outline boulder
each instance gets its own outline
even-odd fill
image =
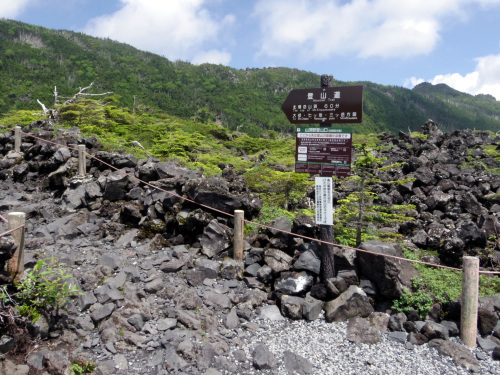
[[[484,336],[489,335],[492,333],[496,326],[499,321],[498,315],[494,312],[485,309],[479,308],[478,311],[478,329],[480,334]]]
[[[434,339],[429,342],[429,347],[436,349],[441,355],[445,355],[451,357],[457,366],[461,366],[470,371],[478,372],[479,368],[479,364],[477,360],[468,348],[451,341],[440,339]]]
[[[285,368],[289,374],[307,375],[313,373],[312,363],[307,359],[288,350],[283,353],[284,365],[285,363]]]
[[[99,183],[104,186],[104,191],[103,198],[110,201],[114,201],[123,200],[127,192],[126,188],[128,184],[128,177],[123,173],[119,171],[113,171],[106,178],[99,177]]]
[[[324,306],[325,314],[325,319],[327,322],[340,321],[344,321],[356,316],[366,317],[370,315],[374,310],[368,298],[362,289],[354,285],[352,285],[343,293],[337,298],[331,301],[326,302]]]
[[[200,243],[201,243],[201,250],[207,257],[212,258],[221,253],[225,250],[228,249],[231,244],[230,241],[231,231],[228,227],[214,219],[209,224],[205,229],[202,236]]]
[[[282,315],[291,319],[295,320],[299,320],[303,318],[303,312],[304,298],[291,296],[287,295],[283,295],[280,300],[281,311]]]
[[[288,270],[290,268],[293,258],[288,255],[282,251],[274,248],[271,248],[264,252],[264,259],[266,264],[276,273]]]
[[[303,294],[309,290],[312,285],[314,281],[314,277],[305,271],[301,272],[282,272],[280,277],[274,281],[274,290],[278,292],[291,295]]]
[[[256,346],[253,351],[252,356],[253,365],[256,369],[261,370],[269,370],[275,367],[277,363],[277,359],[273,353],[269,349],[267,345],[261,343]]]
[[[360,273],[376,284],[381,295],[390,299],[396,299],[402,296],[404,287],[411,288],[413,277],[420,277],[419,273],[409,262],[377,255],[361,252],[359,252],[357,259]],[[398,256],[404,259],[404,254],[402,248],[398,245],[374,240],[362,243],[360,246],[361,249],[384,255]]]
[[[347,327],[347,339],[351,342],[355,343],[372,344],[376,344],[382,341],[382,336],[379,330],[371,326],[370,322],[363,318],[358,316],[356,316],[349,320]]]
[[[293,268],[298,271],[307,271],[311,272],[316,275],[319,275],[320,271],[321,262],[319,258],[313,250],[307,250],[300,255],[293,265]]]

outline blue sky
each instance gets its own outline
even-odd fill
[[[163,56],[171,60],[189,61],[196,64],[206,62],[228,65],[235,68],[284,66],[324,74],[333,74],[336,79],[343,81],[370,81],[381,84],[411,87],[420,82],[445,83],[458,90],[474,94],[490,94],[500,100],[500,0],[0,0],[0,17],[16,20],[49,28],[73,30],[100,37],[108,37]]]

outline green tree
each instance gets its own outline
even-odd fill
[[[282,207],[287,211],[292,204],[296,203],[305,193],[307,189],[312,183],[309,179],[309,175],[297,173],[293,171],[277,171],[264,166],[258,166],[249,171],[245,175],[245,179],[248,187],[261,194],[262,198],[266,201],[273,202],[273,205]]]
[[[397,165],[382,166],[385,159],[376,157],[373,149],[368,147],[363,142],[359,147],[359,153],[353,168],[354,174],[344,183],[351,186],[352,191],[346,198],[339,200],[340,207],[336,210],[334,220],[335,233],[338,242],[345,245],[355,246],[359,246],[361,242],[370,238],[377,238],[377,233],[376,228],[377,224],[399,223],[414,219],[405,214],[415,206],[411,205],[393,205],[389,207],[377,204],[378,194],[372,190],[380,181],[377,177],[377,172],[397,167]],[[402,183],[406,181],[392,181],[393,184]],[[370,225],[375,229],[369,230]]]

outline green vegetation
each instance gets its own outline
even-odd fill
[[[58,264],[54,258],[47,258],[38,260],[32,271],[27,274],[25,279],[21,281],[14,286],[14,291],[7,290],[7,286],[0,287],[0,299],[5,303],[12,303],[18,310],[21,316],[27,317],[34,322],[44,313],[56,312],[66,304],[71,298],[80,294],[76,285],[70,285],[66,280],[72,276],[65,274],[62,268],[63,264]]]
[[[411,290],[405,289],[401,298],[394,301],[393,308],[398,311],[409,311],[413,309],[417,311],[422,319],[426,316],[434,303],[448,303],[457,299],[461,295],[462,287],[462,272],[436,267],[432,267],[416,263],[412,263],[420,273],[422,278],[414,278],[412,281],[412,286]],[[486,297],[500,293],[500,277],[496,276],[488,277],[484,275],[480,275],[480,280],[479,291],[480,297]],[[419,260],[424,255],[433,253],[431,252],[420,252],[416,253],[405,249],[405,257],[408,259]]]
[[[417,278],[413,279],[412,291],[406,288],[403,289],[403,294],[398,300],[394,300],[392,308],[397,311],[404,312],[408,312],[412,310],[417,311],[421,319],[425,319],[425,318],[432,307],[434,301],[430,294],[426,290],[422,289],[424,285],[423,281]]]
[[[70,371],[70,375],[80,375],[91,374],[95,371],[96,367],[95,363],[89,361],[85,362],[81,361],[73,361],[73,362],[69,369]]]
[[[296,173],[292,171],[276,171],[260,165],[246,172],[245,179],[248,187],[259,194],[265,203],[271,204],[281,207],[286,211],[289,207],[297,202],[305,194],[307,187],[312,185],[314,181],[309,181],[309,175]]]
[[[293,133],[295,126],[289,123],[280,108],[291,89],[319,87],[320,76],[296,69],[276,68],[238,70],[227,66],[209,64],[195,65],[181,61],[172,62],[160,56],[138,50],[128,45],[65,30],[52,30],[19,22],[2,19],[0,25],[0,113],[18,110],[40,111],[37,98],[49,108],[54,103],[53,92],[55,86],[61,98],[74,95],[80,88],[95,82],[94,91],[120,93],[115,105],[132,113],[154,109],[185,120],[193,120],[204,123],[215,122],[232,131],[238,130],[252,137],[263,137],[270,132],[280,135]],[[355,133],[374,133],[416,130],[430,117],[446,130],[470,128],[497,131],[500,127],[498,116],[500,104],[488,96],[475,96],[459,93],[442,84],[434,86],[422,84],[411,90],[400,87],[379,85],[369,82],[348,82],[335,81],[335,86],[364,85],[364,121],[355,127]],[[81,119],[68,109],[66,116],[76,123]],[[129,122],[125,114],[119,121]]]
[[[466,161],[458,168],[466,169],[483,170],[491,174],[496,175],[500,174],[500,168],[491,168],[486,164],[476,158],[476,153],[483,153],[499,162],[500,162],[500,151],[497,149],[499,145],[493,145],[483,145],[475,149],[469,149],[468,151]],[[492,139],[494,136],[492,133],[491,135]]]
[[[349,246],[358,246],[361,242],[373,239],[384,239],[378,229],[380,226],[406,222],[414,219],[406,215],[408,211],[414,209],[414,205],[393,205],[389,207],[376,204],[378,196],[372,189],[380,181],[374,177],[376,170],[389,170],[398,166],[392,165],[383,167],[383,159],[374,157],[373,149],[363,143],[358,146],[358,156],[353,167],[354,174],[348,179],[344,180],[343,184],[350,184],[352,192],[344,199],[338,200],[340,205],[335,214],[334,221],[334,232],[337,243]],[[397,241],[399,235],[394,235],[389,239]],[[405,181],[394,181],[388,183],[402,183]]]

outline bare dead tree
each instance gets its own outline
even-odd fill
[[[54,87],[54,93],[53,91],[54,99],[54,108],[47,108],[44,103],[37,99],[38,104],[42,107],[44,114],[48,116],[49,122],[53,120],[57,120],[59,112],[57,107],[59,104],[59,98],[56,85]],[[80,87],[78,92],[72,97],[65,101],[62,105],[68,105],[74,103],[79,97],[84,96],[100,96],[109,95],[113,92],[97,93],[91,93],[85,92],[93,86],[94,82],[85,87]]]

